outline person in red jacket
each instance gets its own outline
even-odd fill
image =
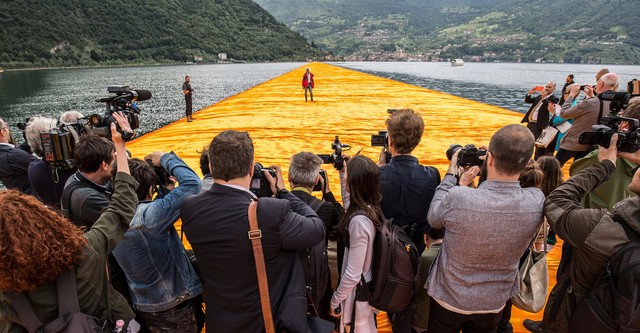
[[[305,92],[305,102],[307,102],[307,91],[308,91],[310,95],[311,101],[313,101],[314,76],[314,74],[310,72],[310,68],[306,68],[306,72],[303,76],[302,82],[302,86]]]

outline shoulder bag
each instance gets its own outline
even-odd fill
[[[543,309],[545,304],[548,288],[548,275],[546,255],[547,246],[546,243],[546,221],[543,226],[544,251],[540,252],[536,250],[534,245],[539,233],[537,233],[532,242],[527,256],[525,260],[520,266],[519,270],[520,288],[519,294],[511,298],[513,305],[522,310],[529,312],[536,313]]]

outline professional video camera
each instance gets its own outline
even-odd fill
[[[258,197],[270,197],[274,194],[272,190],[269,182],[264,174],[264,171],[268,171],[272,177],[277,179],[277,174],[275,170],[268,168],[264,168],[262,164],[256,162],[254,166],[254,173],[252,179],[251,178],[250,191],[252,192]]]
[[[626,152],[633,153],[640,149],[640,123],[638,119],[619,116],[619,112],[626,109],[631,98],[640,96],[640,81],[634,79],[628,83],[628,92],[607,92],[599,94],[598,99],[606,101],[610,101],[610,114],[601,118],[600,124],[592,126],[592,130],[582,133],[579,138],[579,143],[587,145],[599,145],[606,148],[610,147],[610,141],[613,134],[618,134],[617,150],[621,152]],[[624,130],[620,130],[621,125],[624,121],[628,124],[628,128]]]
[[[468,144],[463,147],[458,144],[451,144],[446,153],[448,160],[451,160],[456,151],[460,150],[457,160],[457,165],[462,167],[473,166],[480,166],[485,161],[479,158],[486,155],[486,150],[479,148],[472,144]]]
[[[334,154],[316,154],[322,159],[324,164],[332,164],[336,170],[342,170],[344,162],[344,159],[342,155],[342,151],[347,151],[352,147],[348,145],[342,144],[339,140],[339,136],[336,135],[334,142],[333,141],[330,148],[334,150]]]
[[[142,101],[150,99],[152,96],[151,92],[147,90],[131,90],[129,86],[123,86],[113,85],[108,87],[108,92],[116,95],[103,98],[96,99],[96,102],[106,103],[106,111],[104,115],[97,114],[93,114],[87,117],[91,128],[91,132],[100,136],[108,138],[111,138],[110,124],[115,122],[113,115],[114,112],[122,112],[127,118],[132,129],[135,130],[139,128],[139,118],[140,110],[135,101]],[[134,133],[124,133],[118,126],[118,131],[122,134],[125,141],[133,139]]]
[[[80,118],[77,122],[69,124],[60,124],[55,128],[48,132],[40,133],[45,161],[53,167],[66,170],[71,169],[76,166],[73,157],[73,150],[81,135],[91,133],[111,139],[110,124],[115,121],[112,115],[115,112],[122,112],[127,118],[133,130],[139,128],[139,116],[140,110],[134,101],[139,101],[146,100],[151,98],[151,92],[147,90],[132,90],[127,86],[108,86],[108,92],[116,95],[95,100],[106,103],[106,107],[107,111],[104,115],[94,114],[84,118]],[[125,133],[118,127],[118,131],[122,134],[125,141],[131,140],[135,136],[131,133]]]

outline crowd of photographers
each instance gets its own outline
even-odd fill
[[[65,152],[46,143],[61,125],[77,123],[82,114],[64,114],[59,121],[37,116],[23,126],[28,149],[13,146],[7,123],[0,119],[0,179],[10,190],[0,192],[0,332],[24,332],[57,319],[62,302],[55,291],[69,284],[59,277],[74,274],[78,309],[101,327],[116,330],[123,322],[131,332],[200,332],[205,324],[211,332],[263,332],[272,324],[276,332],[320,332],[311,317],[322,318],[339,332],[376,333],[378,309],[371,305],[381,256],[381,236],[391,242],[402,238],[382,232],[390,220],[406,238],[406,252],[414,247],[421,256],[414,266],[415,287],[406,295],[411,305],[388,313],[394,333],[429,332],[512,332],[510,318],[513,298],[521,294],[521,267],[530,251],[543,251],[556,240],[547,234],[547,225],[564,241],[562,262],[541,323],[526,319],[525,327],[534,332],[585,332],[596,328],[579,309],[612,257],[629,242],[639,238],[640,144],[636,134],[640,123],[640,100],[631,93],[616,93],[617,77],[610,72],[599,77],[595,88],[567,83],[563,89],[563,105],[556,110],[555,83],[549,83],[537,97],[533,88],[524,101],[534,104],[523,120],[529,126],[507,125],[493,135],[487,147],[452,145],[446,153],[451,162],[443,178],[435,167],[422,165],[412,153],[421,142],[425,125],[419,112],[390,109],[385,130],[372,137],[372,145],[384,146],[377,163],[364,156],[343,154],[343,145],[336,136],[331,156],[301,151],[290,158],[287,186],[279,166],[264,167],[255,162],[253,141],[248,133],[228,129],[216,135],[201,155],[202,179],[175,153],[153,152],[142,160],[128,156],[125,142],[136,134],[130,113],[113,112],[102,136],[84,132],[73,146],[72,159],[51,157]],[[575,119],[554,159],[555,142],[543,146],[538,139],[547,127],[560,125],[556,118]],[[331,163],[339,173],[342,204],[332,194],[322,163]],[[138,92],[120,91],[116,98],[105,101],[119,107],[133,101]],[[561,165],[573,156],[572,178],[563,183]],[[194,252],[184,249],[182,230]],[[182,218],[181,234],[173,225]],[[582,90],[586,100],[575,102]]]

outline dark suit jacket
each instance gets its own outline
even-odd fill
[[[329,235],[338,224],[344,212],[344,210],[340,203],[336,201],[334,195],[330,192],[323,194],[322,206],[317,210],[317,215],[321,218],[325,225],[326,233],[327,231],[327,238]],[[315,197],[303,191],[296,190],[290,192],[310,206],[313,201],[320,200]]]
[[[547,109],[549,101],[557,104],[559,101],[558,97],[552,94],[543,101],[538,112],[537,125],[538,130],[541,131],[549,125],[549,113]],[[522,123],[528,122],[528,119],[531,112],[533,112],[535,107],[542,97],[541,95],[534,97],[527,94],[525,98],[525,102],[533,105],[530,108],[523,118],[521,122]]]
[[[186,199],[180,208],[184,231],[200,264],[202,281],[206,292],[206,323],[209,332],[231,333],[242,332],[265,332],[252,246],[247,234],[249,229],[248,216],[248,206],[253,196],[248,192],[215,183],[210,190]],[[281,193],[280,198],[288,199],[260,198],[258,208],[258,217],[267,272],[272,310],[277,332],[307,332],[306,316],[307,302],[304,275],[298,252],[315,245],[324,240],[325,235],[323,222],[311,208],[290,193]]]

